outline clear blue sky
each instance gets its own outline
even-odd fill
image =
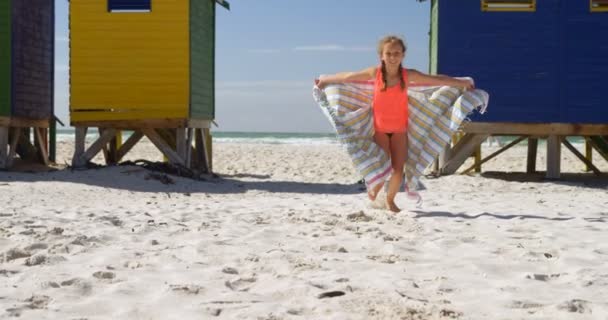
[[[408,45],[408,52],[405,61],[405,66],[427,72],[428,63],[429,1],[420,4],[415,0],[384,0],[380,1],[360,0],[267,0],[263,1],[241,0],[230,0],[231,12],[217,6],[216,31],[216,121],[220,126],[214,130],[230,131],[313,132],[331,132],[331,127],[312,99],[311,92],[313,79],[320,74],[363,69],[378,63],[376,48],[377,40],[387,34],[394,34],[404,37]],[[68,69],[68,0],[57,0],[56,35],[56,95],[55,105],[56,113],[67,125],[69,108]]]

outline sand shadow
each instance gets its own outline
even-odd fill
[[[81,170],[64,169],[47,172],[38,172],[32,173],[24,172],[0,171],[0,188],[10,187],[13,182],[65,182],[135,192],[152,192],[194,194],[198,193],[217,194],[237,194],[252,191],[261,191],[275,193],[313,194],[337,194],[344,195],[365,193],[365,186],[356,182],[356,177],[353,177],[353,183],[349,184],[331,183],[312,183],[306,182],[269,180],[272,176],[242,173],[231,175],[219,175],[215,178],[210,178],[202,180],[196,180],[149,170],[136,166],[112,166]]]
[[[415,218],[433,218],[435,217],[452,218],[475,219],[483,217],[490,217],[503,220],[520,219],[520,220],[535,219],[557,221],[566,221],[571,220],[576,218],[573,217],[557,217],[551,218],[543,216],[535,215],[527,215],[505,214],[497,214],[485,212],[480,214],[474,215],[470,215],[463,213],[455,213],[444,211],[427,211],[415,210],[411,212],[417,213],[416,214]]]
[[[556,184],[560,185],[584,187],[596,189],[608,189],[608,173],[603,173],[599,175],[596,175],[592,173],[562,173],[559,179],[549,179],[545,177],[545,172],[538,172],[531,174],[523,172],[499,172],[490,171],[486,172],[482,172],[479,176],[490,179],[494,179],[512,182],[532,182]]]

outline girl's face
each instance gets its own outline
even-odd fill
[[[384,45],[382,50],[381,59],[388,66],[398,67],[404,58],[405,54],[401,45],[397,42],[389,42]]]

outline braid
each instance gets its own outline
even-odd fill
[[[402,65],[400,62],[399,69],[399,73],[400,71],[399,77],[400,81],[401,89],[404,90],[406,86],[403,75],[403,70]]]
[[[382,91],[386,91],[387,87],[387,77],[386,66],[384,61],[382,61],[381,71],[382,75],[383,86]]]

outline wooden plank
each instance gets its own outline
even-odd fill
[[[496,135],[537,135],[541,136],[558,135],[568,136],[569,135],[586,135],[590,136],[603,135],[608,135],[608,124],[579,124],[557,123],[541,123],[537,124],[515,123],[495,123],[473,122],[467,122],[462,125],[462,130],[468,133],[482,134],[485,133]]]
[[[78,159],[79,162],[85,164],[89,161],[99,153],[105,144],[106,145],[111,140],[115,137],[116,130],[112,128],[108,128],[103,130],[103,134],[82,154],[80,159]]]
[[[75,127],[75,149],[74,154],[72,160],[72,166],[77,167],[82,167],[87,163],[82,163],[80,160],[85,151],[85,150],[87,127]]]
[[[178,119],[154,119],[132,120],[119,120],[97,121],[81,121],[73,123],[78,126],[110,128],[129,130],[134,130],[142,128],[154,129],[163,128],[185,128],[189,124],[187,119],[180,118]]]
[[[436,172],[440,174],[442,174],[442,168],[444,168],[451,156],[452,150],[452,145],[448,143],[443,150],[439,155],[437,161],[437,168]]]
[[[8,150],[9,142],[8,144],[9,136],[9,127],[7,126],[0,126],[0,169],[7,169],[8,167]]]
[[[607,161],[608,161],[608,140],[598,136],[589,136],[591,137],[587,137],[589,142],[590,142],[594,149]]]
[[[0,126],[13,127],[34,127],[49,128],[50,124],[50,120],[48,119],[39,120],[33,119],[22,118],[8,117],[0,117]]]
[[[596,167],[582,154],[573,146],[567,141],[566,137],[562,137],[562,141],[561,141],[564,145],[568,149],[577,157],[584,163],[585,163],[587,167],[591,169],[596,175],[600,175],[601,171]]]
[[[117,162],[121,161],[124,156],[143,138],[144,134],[140,131],[135,131],[120,147],[117,151]]]
[[[459,141],[454,147],[451,157],[446,164],[442,169],[442,173],[448,174],[452,174],[456,172],[459,167],[470,157],[480,143],[481,144],[490,134],[472,134],[466,133]]]
[[[496,151],[479,162],[474,164],[462,172],[462,174],[465,174],[469,172],[484,163],[488,161],[502,153],[508,149],[514,146],[528,137],[526,136],[521,136],[515,140]]]
[[[547,140],[547,167],[546,178],[551,179],[560,179],[561,154],[561,137],[557,135],[550,135]]]
[[[212,121],[213,120],[207,120],[193,119],[189,119],[188,122],[187,126],[191,128],[205,128],[209,129],[211,127]]]
[[[35,147],[37,148],[41,161],[44,165],[48,165],[49,163],[48,155],[45,136],[43,134],[43,128],[33,128],[34,130],[34,135]]]
[[[536,164],[538,145],[538,138],[534,137],[530,137],[528,140],[527,164],[527,168],[526,172],[529,173],[535,173],[536,171]]]
[[[176,164],[185,165],[185,161],[176,153],[154,129],[148,128],[142,128],[141,130],[160,151],[168,158],[170,162]]]

